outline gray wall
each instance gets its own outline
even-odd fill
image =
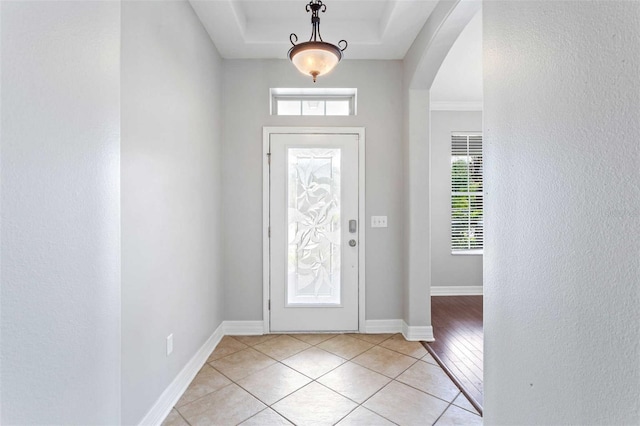
[[[221,265],[221,101],[222,61],[188,2],[123,2],[122,7],[122,399],[122,421],[125,425],[138,423],[170,383],[223,320],[223,291]],[[165,339],[172,332],[174,336],[174,353],[166,357]]]
[[[2,111],[1,158],[1,332],[2,336],[0,381],[2,407],[1,424],[118,424],[120,420],[120,197],[119,184],[120,128],[120,4],[116,2],[3,2],[1,8]]]
[[[432,238],[431,249],[431,286],[482,286],[482,255],[452,255],[450,234],[451,226],[451,133],[457,131],[482,131],[482,112],[438,111],[432,111],[431,116],[431,233]]]
[[[430,298],[431,282],[431,260],[430,193],[430,131],[430,105],[429,90],[404,88],[404,100],[405,104],[403,122],[404,129],[403,148],[403,156],[404,180],[403,184],[404,204],[404,219],[405,219],[403,248],[406,255],[403,263],[404,269],[404,310],[403,319],[411,327],[431,327],[431,302]],[[432,333],[431,328],[426,328],[427,333]],[[405,79],[404,84],[409,84]]]
[[[525,2],[497,1],[484,3],[484,125],[486,189],[485,310],[485,424],[640,424],[640,240],[636,237],[640,226],[640,79],[640,2]]]
[[[402,185],[402,64],[398,61],[365,61],[345,60],[334,73],[321,77],[315,85],[310,78],[301,74],[286,60],[225,60],[224,97],[224,198],[225,247],[224,254],[226,294],[226,320],[262,320],[262,126],[363,126],[366,130],[366,278],[366,319],[391,319],[402,318]],[[358,89],[358,115],[354,117],[289,117],[269,115],[269,89],[273,87],[354,87]],[[388,215],[389,228],[370,229],[370,215]]]

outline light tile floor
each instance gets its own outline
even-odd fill
[[[226,336],[221,341],[164,422],[164,426],[207,425],[335,425],[478,425],[482,424],[481,418],[420,343],[406,341],[401,334],[295,334],[291,335]]]

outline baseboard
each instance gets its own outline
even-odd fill
[[[260,320],[261,321],[224,321],[224,335],[260,335],[264,334],[264,322]]]
[[[408,326],[404,320],[400,319],[392,319],[390,320],[367,320],[365,324],[365,332],[370,334],[393,333],[402,333],[407,340],[412,341],[425,341],[430,342],[434,341],[433,330],[431,326]]]
[[[431,296],[451,296],[474,295],[483,295],[483,286],[431,286]]]
[[[407,341],[420,341],[431,342],[435,341],[433,330],[432,326],[410,326],[403,321],[402,324],[402,333]]]
[[[165,390],[153,406],[140,423],[140,425],[150,425],[155,426],[161,424],[175,405],[201,368],[205,363],[208,357],[218,344],[224,335],[225,325],[224,321],[206,341]]]
[[[402,327],[403,321],[400,319],[392,319],[388,320],[365,320],[365,333],[374,334],[393,333],[397,333],[402,332]]]

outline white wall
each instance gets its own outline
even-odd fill
[[[120,128],[120,2],[4,2],[0,4],[2,12],[2,130],[1,185],[2,345],[1,351],[2,424],[118,424],[120,420],[120,201],[119,182]]]
[[[482,286],[482,255],[451,255],[451,224],[451,133],[458,131],[482,131],[482,113],[475,111],[470,112],[454,111],[431,111],[431,218],[431,286]]]
[[[223,295],[221,255],[221,103],[222,61],[188,2],[124,2],[122,6],[122,396],[122,423],[130,424],[138,423],[170,383],[223,320]],[[166,357],[165,339],[171,332],[174,337],[174,353]]]
[[[640,240],[636,237],[640,226],[640,79],[640,3],[627,1],[579,2],[533,2],[491,1],[484,4],[484,125],[486,189],[485,310],[485,424],[640,424]]]
[[[224,119],[224,191],[226,320],[262,320],[262,126],[364,126],[366,130],[366,213],[367,217],[366,252],[366,319],[391,319],[402,318],[402,236],[403,228],[402,205],[402,96],[402,64],[398,61],[365,61],[345,60],[331,74],[321,77],[314,86],[310,78],[301,74],[286,60],[225,60]],[[270,87],[354,87],[358,89],[358,115],[354,117],[289,117],[269,115],[269,91]],[[388,215],[389,228],[370,229],[370,215]]]
[[[459,103],[482,104],[482,87],[483,83],[482,64],[482,11],[479,10],[460,34],[446,56],[438,70],[431,87],[430,96],[431,103]]]

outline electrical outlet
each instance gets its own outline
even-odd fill
[[[166,339],[166,348],[167,356],[171,355],[171,354],[173,351],[173,334],[170,334]]]
[[[374,228],[386,228],[387,226],[387,216],[371,216],[371,227]]]

